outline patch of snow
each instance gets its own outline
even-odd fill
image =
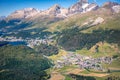
[[[98,17],[93,23],[92,25],[96,25],[104,22],[104,19],[102,17]]]
[[[94,9],[98,6],[95,5],[87,9],[87,11],[95,10]]]
[[[89,4],[87,3],[83,5],[82,7],[84,10],[87,6],[88,7]]]
[[[119,13],[120,11],[120,5],[115,5],[117,6],[113,6],[112,8],[115,13]]]

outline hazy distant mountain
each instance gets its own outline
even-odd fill
[[[119,5],[118,3],[114,2],[105,2],[102,7],[110,8],[114,6]]]
[[[40,11],[34,8],[27,8],[19,10],[18,10],[14,12],[7,17],[9,19],[23,19],[32,17],[39,13]]]
[[[0,16],[0,21],[5,19],[7,17],[5,16]]]
[[[118,13],[120,12],[120,4],[113,2],[108,2],[104,3],[102,7],[105,8],[111,9],[113,12]]]

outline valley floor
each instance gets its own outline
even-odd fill
[[[48,80],[84,80],[81,78],[84,78],[86,80],[109,80],[109,77],[113,79],[116,78],[115,80],[119,80],[120,78],[120,71],[119,62],[119,58],[113,59],[108,57],[107,59],[106,56],[102,57],[98,56],[100,57],[95,57],[91,56],[91,58],[89,55],[89,57],[85,55],[84,56],[81,54],[79,55],[78,53],[70,52],[64,50],[60,50],[59,54],[48,57],[54,61],[55,65],[53,68],[49,69],[49,73],[51,74],[51,78]],[[77,57],[80,61],[80,63],[83,62],[83,64],[88,62],[85,61],[91,62],[89,63],[92,64],[100,64],[102,68],[102,70],[100,70],[96,67],[92,68],[88,68],[83,66],[83,68],[82,68],[78,65],[73,63],[76,63],[73,61],[79,61],[75,59],[77,59]],[[74,64],[66,64],[70,62]],[[54,67],[57,65],[59,67]],[[96,59],[99,58],[99,60]],[[58,62],[58,63],[55,62],[59,61]],[[104,60],[105,58],[105,62]],[[70,60],[72,61],[69,61]],[[97,61],[99,62],[96,62]]]

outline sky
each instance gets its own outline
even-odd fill
[[[45,10],[49,8],[55,4],[58,4],[63,7],[66,8],[70,7],[72,5],[78,1],[79,0],[0,0],[0,16],[7,16],[16,10],[22,9],[25,8],[35,8],[41,10]],[[104,2],[109,1],[116,2],[120,3],[120,0],[88,0],[90,4],[91,3],[96,2],[100,7]]]

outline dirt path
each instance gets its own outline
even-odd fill
[[[109,67],[111,68],[108,69],[113,70],[120,70],[120,68]]]
[[[80,72],[84,71],[80,69],[68,69],[66,73],[65,72],[66,76],[68,74],[72,74],[70,73],[74,74],[86,76],[92,76],[99,77],[103,77],[108,75],[110,74],[104,73],[93,73],[85,74]],[[65,78],[63,75],[56,71],[55,71],[51,73],[51,78],[48,80],[64,80]]]
[[[69,73],[78,74],[82,71],[84,70],[78,69],[70,69],[72,70],[67,70],[67,73],[65,74],[71,74]]]
[[[91,73],[89,74],[82,74],[80,75],[87,76],[92,76],[99,77],[103,77],[108,75],[110,74],[104,74],[106,73],[102,74],[95,73]]]
[[[48,80],[64,80],[66,78],[64,76],[57,72],[52,72],[51,74],[51,78]]]
[[[102,73],[93,73],[85,74],[80,72],[84,71],[79,69],[76,69],[72,70],[67,71],[66,75],[67,74],[71,74],[69,73],[80,75],[86,76],[90,76],[103,77],[108,75],[110,74]]]

